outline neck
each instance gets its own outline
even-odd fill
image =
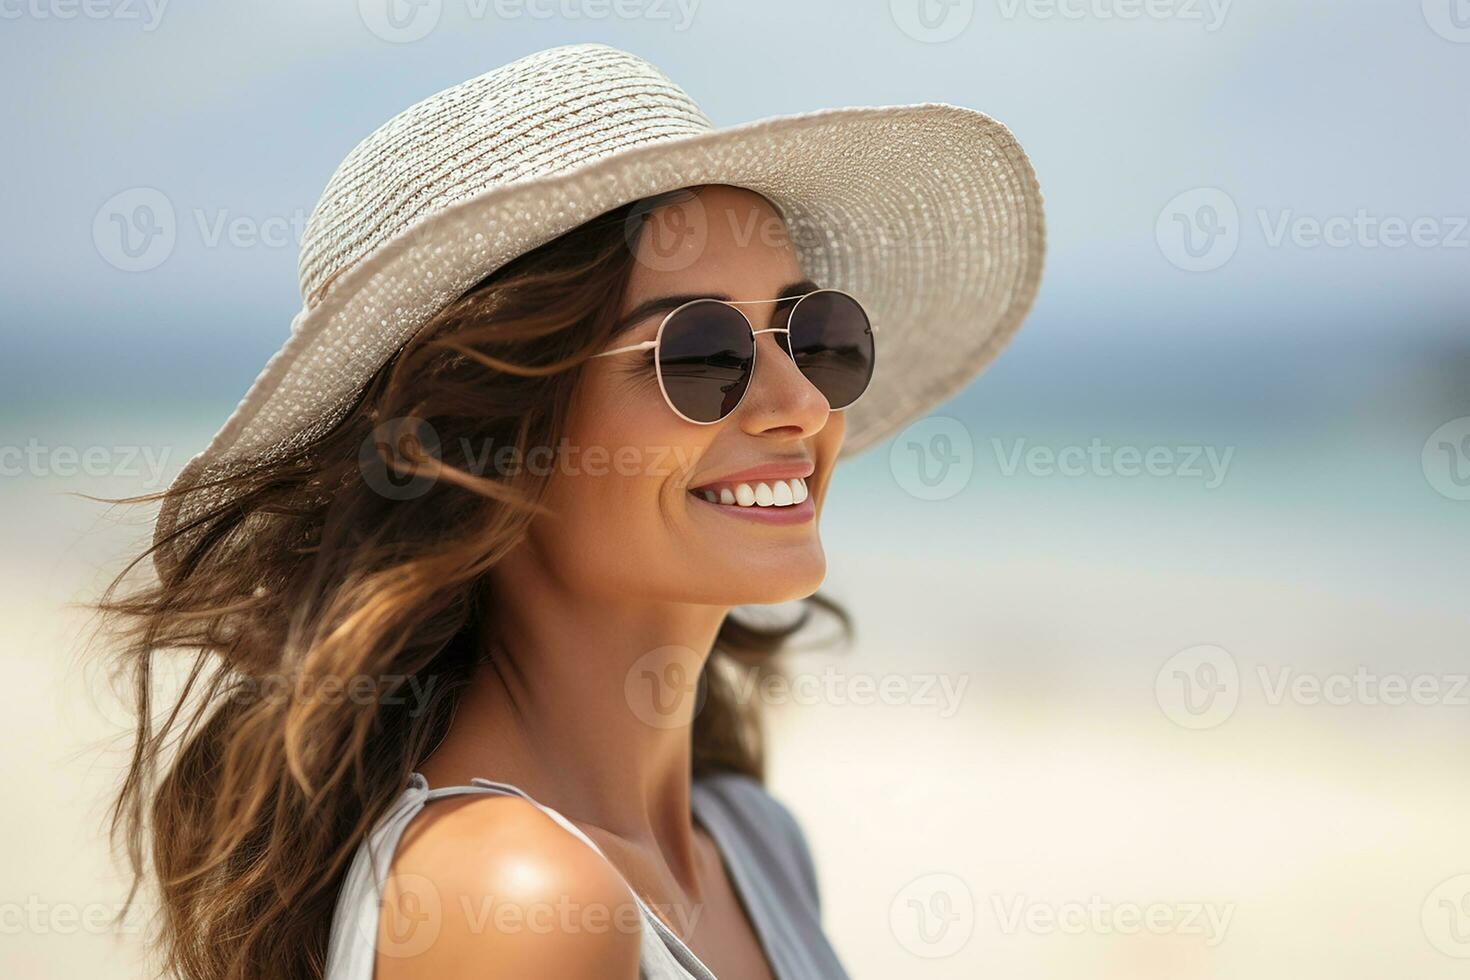
[[[495,570],[488,620],[495,632],[487,641],[487,662],[480,664],[462,697],[448,734],[423,769],[432,784],[468,781],[473,775],[511,783],[580,824],[588,824],[635,844],[657,846],[678,878],[691,881],[696,861],[690,810],[691,725],[696,712],[696,684],[728,608],[714,606],[585,595],[552,578],[523,551],[508,557]]]

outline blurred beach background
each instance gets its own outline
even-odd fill
[[[844,467],[824,517],[832,594],[856,615],[856,648],[792,656],[793,688],[767,691],[772,787],[803,822],[817,861],[828,933],[855,978],[1462,978],[1470,955],[1467,621],[1470,617],[1470,7],[1462,0],[922,0],[805,1],[261,0],[248,4],[27,0],[0,6],[4,222],[0,259],[0,508],[0,652],[11,694],[0,720],[6,798],[0,830],[0,969],[12,978],[142,977],[140,925],[100,926],[125,889],[101,830],[122,759],[128,718],[82,650],[90,621],[82,607],[146,538],[145,514],[120,517],[71,494],[125,495],[159,489],[208,439],[285,336],[295,309],[299,229],[340,157],[388,116],[424,96],[545,46],[596,39],[645,55],[687,89],[717,125],[829,106],[941,101],[977,107],[1008,124],[1032,157],[1045,195],[1050,249],[1040,298],[1026,326],[985,376],[916,427]]]

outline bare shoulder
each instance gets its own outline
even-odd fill
[[[445,798],[429,804],[408,827],[396,851],[384,892],[377,939],[376,980],[445,980],[540,976],[634,980],[638,974],[641,921],[638,904],[618,872],[602,857],[529,802],[508,795]]]

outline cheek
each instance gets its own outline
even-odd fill
[[[678,518],[684,484],[703,450],[701,429],[683,423],[668,410],[653,377],[643,380],[611,372],[588,372],[573,401],[563,436],[558,468],[548,485],[546,503],[558,517],[550,521],[538,521],[544,534],[564,538],[554,550],[587,564],[604,551],[614,552],[622,565],[660,546],[661,538]]]
[[[817,501],[817,507],[819,514],[831,487],[833,474],[845,437],[846,419],[844,412],[832,412],[822,430],[813,440],[811,449],[819,478],[820,495]]]

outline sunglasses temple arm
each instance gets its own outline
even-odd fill
[[[650,340],[641,343],[609,350],[601,352],[590,356],[593,358],[598,358],[623,353],[650,349],[656,346],[657,340]]]
[[[598,358],[623,353],[646,350],[657,346],[657,340],[650,340],[636,344],[604,351],[590,356],[593,358]],[[775,332],[787,332],[786,328],[768,328],[751,332],[755,334],[759,334]]]

